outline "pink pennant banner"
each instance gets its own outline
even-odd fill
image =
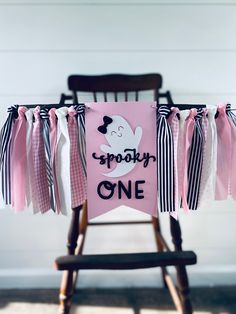
[[[156,103],[152,102],[111,102],[107,103],[103,102],[101,103],[89,103],[85,105],[90,108],[86,110],[86,143],[87,165],[88,195],[88,218],[91,219],[96,217],[122,205],[136,209],[156,217],[157,215],[157,178],[156,155]]]

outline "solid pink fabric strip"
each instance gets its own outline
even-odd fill
[[[72,208],[78,207],[78,206],[83,204],[86,199],[86,180],[79,155],[78,142],[78,127],[76,119],[77,112],[72,105],[68,110],[69,117],[68,118],[68,129],[70,141],[70,170],[71,192],[71,204]]]
[[[217,108],[218,114],[216,119],[217,137],[217,171],[216,176],[215,199],[218,200],[226,200],[228,196],[229,192],[230,183],[231,149],[231,129],[230,124],[228,118],[226,114],[226,103],[220,103]]]
[[[184,141],[183,158],[184,156],[183,163],[183,172],[182,193],[182,203],[183,209],[188,213],[189,209],[187,201],[188,181],[188,170],[189,150],[191,145],[193,134],[195,122],[195,119],[194,119],[197,114],[197,109],[194,108],[190,110],[189,115],[186,120],[185,122],[184,131]]]
[[[56,208],[58,215],[61,211],[61,207],[59,191],[58,187],[58,183],[56,173],[56,154],[57,134],[57,130],[56,113],[55,115],[56,110],[55,108],[51,108],[49,112],[50,129],[49,134],[50,141],[51,157],[51,165],[53,177],[54,187],[54,191],[56,202]]]
[[[34,176],[35,180],[33,189],[33,193],[35,193],[38,209],[43,213],[50,210],[50,203],[48,183],[47,179],[46,166],[46,162],[45,151],[44,147],[41,122],[40,117],[40,108],[38,105],[34,110],[35,121],[33,125],[32,138],[32,157]]]
[[[11,157],[12,161],[12,179],[11,177],[12,183],[11,187],[12,189],[12,206],[17,212],[25,209],[26,203],[26,169],[27,165],[26,150],[26,124],[25,113],[28,109],[24,107],[19,107],[18,112],[18,119],[16,120],[15,129],[14,141],[12,144],[12,153]]]

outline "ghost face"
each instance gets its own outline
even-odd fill
[[[118,115],[115,115],[110,117],[104,117],[105,132],[101,132],[104,128],[104,126],[98,128],[99,131],[105,135],[105,137],[109,145],[104,144],[100,145],[100,150],[107,154],[112,154],[116,156],[120,153],[123,157],[126,155],[125,150],[128,149],[136,149],[138,152],[138,148],[142,135],[142,128],[139,126],[137,126],[134,132],[131,127],[127,121],[123,117]],[[130,172],[134,168],[136,164],[133,162],[127,162],[123,160],[120,164],[119,162],[116,167],[111,172],[103,174],[106,176],[111,177],[119,177],[124,175]]]
[[[131,144],[133,140],[134,134],[130,126],[125,119],[120,116],[116,115],[115,115],[111,117],[113,121],[112,122],[112,123],[107,126],[107,132],[105,136],[108,142],[111,146],[123,146],[122,143],[127,143]]]

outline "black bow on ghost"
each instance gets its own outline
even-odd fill
[[[113,119],[107,116],[104,116],[103,119],[104,124],[100,126],[97,128],[99,132],[103,133],[101,134],[106,134],[107,132],[107,126],[112,123]]]

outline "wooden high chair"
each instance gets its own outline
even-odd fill
[[[72,208],[72,216],[67,243],[68,255],[57,258],[55,262],[56,268],[64,271],[61,284],[60,293],[60,313],[64,314],[68,314],[70,310],[72,296],[76,286],[78,271],[82,269],[131,269],[155,267],[161,267],[164,284],[169,290],[175,305],[179,313],[186,314],[192,314],[192,309],[189,294],[189,287],[186,269],[186,265],[191,265],[196,263],[196,256],[194,252],[190,251],[182,251],[182,242],[180,224],[170,216],[170,228],[172,239],[174,246],[174,251],[171,251],[161,232],[159,218],[153,218],[149,221],[101,222],[94,222],[88,223],[87,216],[87,203],[77,208]],[[136,102],[140,99],[139,96],[141,91],[153,91],[153,99],[159,104],[161,98],[165,98],[167,104],[173,104],[170,91],[163,93],[159,91],[162,86],[162,76],[158,74],[130,75],[115,74],[109,75],[98,75],[94,76],[80,75],[71,75],[68,79],[68,85],[71,95],[62,94],[60,103],[63,105],[64,101],[71,100],[74,104],[79,102],[78,92],[89,92],[93,94],[94,101],[97,102],[100,94],[104,97],[104,101],[108,101],[110,93],[114,93],[114,99],[110,101],[117,101],[121,92],[123,92],[125,101],[129,101],[129,93],[134,92]],[[134,224],[142,224],[146,223],[152,224],[156,241],[157,251],[149,253],[111,254],[93,255],[82,255],[86,234],[87,226],[101,225]],[[166,266],[175,266],[177,273],[177,286],[176,288],[167,270]]]

